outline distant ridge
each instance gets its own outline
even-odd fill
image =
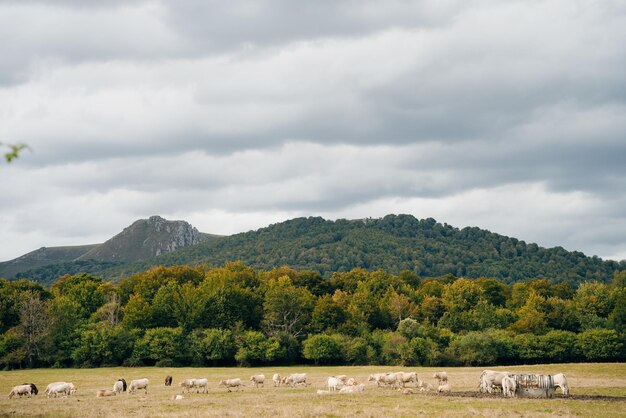
[[[408,270],[422,277],[435,277],[450,274],[469,278],[486,277],[497,278],[509,283],[537,278],[569,282],[574,285],[587,280],[609,281],[615,271],[626,270],[626,261],[603,260],[597,257],[589,257],[579,251],[568,251],[560,247],[546,248],[475,227],[458,228],[438,222],[431,218],[419,220],[410,215],[390,215],[377,219],[342,220],[332,221],[319,217],[297,218],[256,230],[229,236],[213,236],[200,233],[184,221],[166,221],[159,217],[137,221],[107,242],[78,256],[75,260],[21,271],[20,276],[48,284],[64,273],[73,274],[84,271],[112,280],[160,265],[184,264],[189,265],[205,264],[216,267],[230,261],[240,261],[256,269],[266,270],[285,265],[298,270],[315,270],[328,277],[334,273],[359,268],[370,270],[383,269],[393,274]]]
[[[54,247],[42,247],[12,260],[4,262],[0,262],[0,277],[12,278],[18,273],[27,270],[54,264],[62,263],[72,261],[76,259],[82,255],[99,246],[101,244],[93,244],[89,245],[70,246]]]
[[[49,270],[52,274],[57,275],[65,271],[71,274],[82,271],[96,273],[115,265],[130,263],[149,258],[153,258],[176,250],[184,247],[197,244],[209,238],[209,235],[201,233],[186,221],[170,221],[158,216],[151,216],[150,218],[137,220],[120,233],[103,243],[82,246],[41,248],[10,261],[0,263],[0,277],[10,278],[21,277],[28,277],[30,272],[35,269]],[[51,282],[48,277],[43,282]]]
[[[383,218],[329,221],[320,217],[298,218],[275,224],[257,230],[212,240],[153,259],[111,269],[105,273],[111,277],[117,277],[146,269],[156,265],[191,264],[205,264],[219,266],[228,261],[238,260],[255,268],[267,270],[284,265],[300,270],[305,269],[316,270],[327,277],[336,271],[348,271],[357,267],[369,270],[383,269],[394,274],[409,270],[422,277],[435,277],[450,274],[471,278],[488,277],[498,278],[509,283],[542,277],[555,281],[568,281],[574,284],[587,280],[609,281],[616,270],[626,269],[626,262],[605,261],[597,257],[587,257],[582,252],[565,250],[561,246],[548,249],[475,227],[458,228],[438,222],[431,218],[419,220],[410,215],[388,215]]]

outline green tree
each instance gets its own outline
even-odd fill
[[[343,346],[339,338],[333,336],[322,334],[317,334],[309,337],[303,342],[303,355],[305,359],[313,361],[317,364],[332,364],[341,362],[345,358]]]
[[[463,364],[467,366],[476,366],[481,365],[494,364],[498,358],[498,349],[491,335],[482,331],[475,331],[462,335],[456,336],[452,341],[447,351],[455,358]]]
[[[208,361],[212,365],[228,365],[234,362],[236,350],[234,336],[232,331],[224,329],[208,329],[201,332],[199,341],[200,345],[200,353],[204,361]]]
[[[348,314],[340,304],[334,301],[330,295],[324,295],[318,299],[314,309],[313,309],[311,321],[311,331],[319,333],[329,330],[334,331],[338,330],[343,323],[347,320]]]
[[[56,367],[64,366],[69,367],[72,363],[71,354],[74,350],[80,338],[80,334],[87,324],[87,320],[75,314],[81,310],[80,304],[76,300],[66,296],[55,296],[50,302],[48,314],[51,321],[49,335],[53,349],[48,354],[51,363]]]
[[[123,323],[129,328],[148,328],[152,326],[152,311],[151,307],[145,299],[140,294],[133,294],[123,309],[124,316]]]
[[[564,362],[575,361],[578,359],[577,350],[577,337],[575,333],[569,331],[557,330],[553,330],[538,338],[539,350],[543,355],[544,360],[552,362]]]
[[[79,275],[67,275],[60,278],[54,283],[51,290],[54,296],[63,296],[77,302],[78,311],[74,313],[84,319],[86,319],[105,303],[106,297],[106,290],[110,285],[103,285],[101,278],[84,273]]]
[[[265,295],[263,306],[264,313],[263,326],[270,335],[277,335],[280,333],[285,333],[297,337],[303,336],[308,325],[315,305],[315,297],[307,289],[294,286],[289,277],[284,276],[275,280],[271,280]]]
[[[50,323],[47,306],[45,302],[41,300],[39,294],[33,291],[27,291],[22,294],[22,301],[20,313],[20,321],[18,328],[23,337],[24,347],[27,354],[27,359],[29,367],[33,367],[40,359],[44,348],[45,340],[48,335]]]
[[[134,347],[132,358],[136,361],[150,365],[169,365],[184,364],[185,359],[189,357],[185,335],[181,327],[173,328],[160,327],[146,330],[144,336],[137,340]]]
[[[419,337],[415,337],[406,341],[401,347],[401,360],[403,365],[407,366],[430,365],[434,356],[434,352],[436,351],[436,344],[430,339]]]
[[[624,346],[617,332],[611,329],[591,329],[578,334],[577,339],[577,346],[581,353],[587,360],[596,361],[602,361],[620,359],[624,359]]]
[[[75,365],[88,367],[109,366],[119,366],[132,354],[135,337],[134,332],[121,326],[110,327],[104,324],[101,324],[92,329],[85,330],[81,332],[78,342],[71,355]]]
[[[278,338],[272,337],[268,338],[263,333],[256,331],[246,331],[239,338],[237,351],[235,357],[237,363],[241,366],[251,366],[265,363],[273,361],[280,353],[280,343]]]
[[[475,281],[468,279],[457,279],[456,281],[446,286],[442,298],[445,307],[450,311],[467,311],[476,305],[481,299],[483,297],[484,291]]]

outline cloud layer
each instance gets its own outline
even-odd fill
[[[302,215],[353,218],[399,213],[433,218],[458,226],[478,226],[533,242],[616,259],[626,258],[626,140],[626,7],[619,1],[498,2],[494,1],[320,1],[304,7],[288,1],[137,1],[89,2],[60,0],[52,2],[0,0],[0,142],[25,142],[32,148],[14,164],[0,168],[0,261],[42,246],[79,244],[103,241],[137,218],[154,214],[188,220],[204,232],[231,234]]]

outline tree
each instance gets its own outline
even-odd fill
[[[318,299],[312,314],[311,325],[312,332],[323,332],[327,330],[338,330],[341,325],[346,321],[348,316],[347,313],[341,305],[333,300],[333,298],[329,295],[324,295]]]
[[[331,364],[341,362],[344,358],[343,346],[339,338],[333,336],[321,334],[317,334],[311,336],[304,341],[303,346],[303,354],[305,359],[314,361],[317,364]]]
[[[243,333],[238,339],[238,349],[235,358],[240,366],[250,366],[272,361],[275,359],[280,352],[280,344],[278,338],[274,337],[267,338],[262,332],[250,330]]]
[[[620,340],[618,333],[614,330],[610,329],[592,329],[578,334],[577,339],[577,346],[584,357],[589,360],[596,361],[604,361],[612,359],[619,359],[624,357],[624,345]]]
[[[412,316],[416,311],[416,309],[410,298],[403,294],[397,292],[394,288],[390,286],[383,299],[383,303],[389,313],[394,324],[397,324],[405,318]]]
[[[105,323],[100,323],[95,328],[82,331],[78,342],[71,355],[75,365],[92,367],[105,366],[115,366],[120,365],[132,354],[135,337],[134,332],[121,326],[110,326]]]
[[[235,358],[236,348],[233,334],[230,330],[218,329],[207,329],[200,334],[199,347],[201,355],[206,362],[208,360],[211,365],[227,365],[232,363]]]
[[[457,279],[456,281],[446,286],[442,298],[444,304],[449,311],[467,311],[476,305],[483,296],[484,290],[475,281],[468,279]]]
[[[117,293],[111,293],[106,296],[106,301],[92,316],[93,321],[100,321],[106,323],[110,327],[114,327],[120,323],[121,313],[121,307],[120,298]]]
[[[22,296],[22,306],[20,312],[20,323],[18,327],[24,339],[24,347],[26,351],[29,367],[33,367],[35,363],[41,356],[44,342],[49,330],[49,320],[46,303],[40,299],[39,294],[32,291],[26,291]]]
[[[161,366],[180,364],[188,357],[188,347],[185,336],[181,327],[173,328],[160,327],[150,329],[146,331],[143,337],[136,342],[132,356],[135,361],[144,362],[151,365],[163,365]]]
[[[315,304],[315,298],[307,289],[294,286],[288,276],[283,276],[275,280],[270,280],[263,304],[264,314],[263,325],[269,335],[277,335],[280,333],[286,333],[295,337],[299,337],[303,335],[309,323]]]
[[[452,340],[448,350],[452,355],[452,357],[457,359],[463,364],[467,366],[473,366],[491,364],[495,363],[498,357],[498,348],[493,338],[488,333],[481,331],[474,331],[462,336],[458,336]]]

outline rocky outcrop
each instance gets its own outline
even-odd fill
[[[114,237],[80,257],[81,260],[90,259],[131,262],[166,254],[181,248],[197,244],[204,240],[204,236],[194,227],[185,221],[170,221],[158,216],[151,216],[150,218],[138,220]]]

